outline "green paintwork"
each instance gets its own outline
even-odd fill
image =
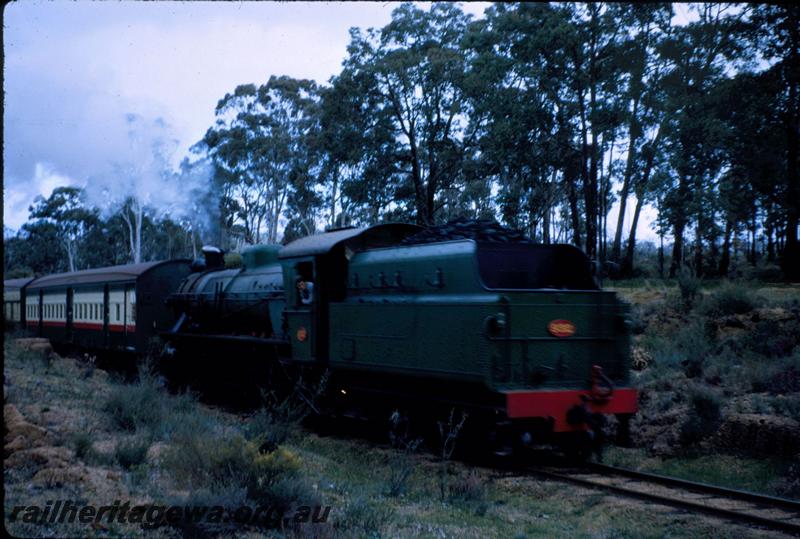
[[[299,276],[296,270],[297,263],[314,262],[314,257],[300,257],[283,260],[282,264],[286,304],[285,312],[288,339],[291,343],[292,359],[296,361],[312,361],[316,359],[315,348],[317,328],[315,323],[314,310],[317,304],[305,305],[301,303],[295,283]],[[306,339],[302,341],[298,339],[298,330],[305,329]]]
[[[592,365],[599,364],[616,384],[626,384],[628,368],[628,341],[625,323],[627,308],[612,292],[552,290],[506,291],[485,289],[479,277],[476,258],[476,244],[470,240],[455,241],[367,250],[354,255],[349,262],[347,294],[344,301],[329,304],[330,334],[329,359],[332,367],[384,370],[481,383],[495,390],[531,388],[588,387]],[[567,319],[576,326],[576,334],[560,339],[547,333],[547,324],[554,319]],[[492,320],[505,319],[505,327],[499,327]]]
[[[244,249],[241,254],[243,266],[247,269],[253,269],[278,263],[278,254],[282,246],[280,245],[256,245]]]

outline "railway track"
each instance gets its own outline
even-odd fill
[[[555,481],[567,482],[589,488],[604,490],[615,494],[723,518],[741,523],[757,526],[800,536],[800,501],[774,497],[664,476],[605,465],[592,463],[580,468],[535,467],[525,470],[535,475]]]

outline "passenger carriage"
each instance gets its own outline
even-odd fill
[[[164,300],[190,272],[190,261],[186,259],[123,265],[52,275],[35,279],[24,287],[24,312],[27,329],[34,335],[50,339],[55,346],[73,346],[91,350],[108,350],[145,353],[151,339],[156,338],[160,332],[169,329],[174,321],[170,310],[165,307]]]
[[[30,277],[26,278],[14,279],[4,281],[3,294],[4,312],[4,325],[6,329],[17,329],[25,326],[25,310],[23,307],[24,301],[25,287],[34,279]]]

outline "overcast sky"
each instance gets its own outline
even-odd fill
[[[272,74],[326,81],[341,70],[351,27],[381,27],[388,23],[395,4],[384,2],[327,3],[215,2],[58,2],[25,1],[6,4],[4,14],[5,101],[4,106],[4,225],[17,229],[28,218],[28,208],[37,194],[47,196],[60,185],[90,186],[103,178],[114,190],[112,166],[131,157],[130,118],[135,115],[145,130],[157,129],[157,137],[173,141],[174,160],[180,159],[213,123],[216,101],[241,83],[264,83]],[[480,18],[488,3],[464,3],[462,9]],[[639,237],[653,238],[647,222],[640,226]]]

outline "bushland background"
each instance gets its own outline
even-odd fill
[[[280,76],[237,86],[218,100],[216,120],[175,170],[170,164],[170,140],[145,135],[155,129],[133,114],[128,120],[132,145],[139,144],[136,162],[118,165],[120,187],[145,176],[158,178],[163,186],[190,185],[170,207],[135,195],[117,196],[112,181],[104,196],[87,196],[80,188],[62,187],[31,205],[29,219],[19,230],[4,229],[4,271],[9,278],[131,262],[195,255],[206,242],[230,251],[254,243],[284,243],[327,227],[397,221],[434,224],[460,217],[496,219],[543,243],[562,242],[577,244],[615,276],[674,276],[687,263],[700,276],[756,275],[775,279],[800,277],[797,233],[800,198],[798,171],[798,131],[800,124],[800,12],[792,5],[688,4],[688,23],[677,25],[672,4],[496,4],[475,21],[455,4],[437,2],[428,9],[408,3],[396,6],[390,23],[380,29],[352,29],[347,55],[338,74],[325,83]],[[654,241],[636,241],[642,223],[649,223]]]
[[[599,263],[605,283],[633,304],[633,383],[642,391],[632,448],[609,447],[604,458],[613,463],[793,498],[800,497],[800,296],[798,285],[798,126],[800,122],[800,10],[790,5],[690,4],[691,22],[674,27],[671,4],[497,4],[475,22],[452,3],[422,7],[399,4],[389,25],[375,30],[354,29],[343,70],[326,84],[283,77],[238,86],[219,99],[216,121],[175,171],[159,144],[146,148],[141,164],[119,170],[121,184],[141,173],[204,187],[184,200],[191,210],[174,213],[134,196],[98,205],[79,188],[65,187],[32,204],[29,221],[18,231],[4,230],[4,271],[7,278],[198,254],[203,243],[235,251],[248,244],[285,242],[327,227],[400,220],[435,225],[458,217],[495,219],[541,242],[573,242]],[[168,392],[161,377],[145,368],[133,381],[94,367],[91,357],[78,361],[8,340],[4,351],[5,501],[43,505],[51,498],[213,504],[314,502],[334,505],[330,525],[285,531],[296,536],[579,536],[583,537],[762,536],[770,534],[627,502],[588,491],[446,461],[431,440],[429,450],[410,445],[393,448],[383,442],[303,431],[291,404],[238,413],[205,404],[190,393]],[[7,529],[25,536],[86,535],[86,528],[58,529],[6,522]],[[225,526],[211,529],[161,529],[148,535],[241,534]],[[92,529],[99,536],[143,534],[139,529],[115,526]],[[657,242],[636,240],[644,220],[651,222]],[[617,204],[623,219],[608,219]]]

